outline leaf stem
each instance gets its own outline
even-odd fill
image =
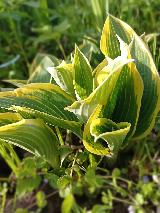
[[[115,197],[111,197],[113,198],[113,200],[124,203],[126,204],[135,206],[135,203],[133,203],[129,201]]]
[[[71,169],[70,175],[72,178],[73,172],[73,168],[76,162],[78,152],[77,151],[74,157],[74,158]]]
[[[58,127],[55,127],[56,131],[60,144],[60,145],[64,145],[65,144],[63,140],[62,136]]]

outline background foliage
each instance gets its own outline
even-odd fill
[[[84,0],[59,0],[53,1],[41,0],[37,1],[29,0],[30,1],[22,0],[2,0],[0,3],[0,27],[1,25],[0,40],[1,47],[0,54],[0,71],[1,69],[0,79],[9,78],[19,78],[23,79],[29,76],[30,65],[33,59],[38,52],[49,53],[59,58],[67,58],[73,50],[75,42],[82,47],[87,56],[89,55],[99,53],[99,45],[100,35],[107,12],[108,12],[125,21],[135,29],[140,35],[144,33],[158,33],[158,29],[160,29],[159,1],[151,0],[124,0],[118,1],[96,0],[82,1]],[[97,60],[100,60],[99,56],[97,54]]]

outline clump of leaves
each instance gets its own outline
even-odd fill
[[[1,115],[0,139],[1,141],[16,145],[32,153],[45,159],[52,167],[56,169],[60,167],[60,158],[63,151],[61,146],[63,142],[59,136],[59,131],[56,135],[50,126],[58,127],[69,130],[78,136],[79,140],[83,142],[84,147],[91,153],[108,157],[115,160],[120,150],[149,134],[155,123],[155,119],[159,110],[160,104],[160,79],[151,55],[147,46],[144,42],[134,31],[131,27],[122,21],[110,15],[109,15],[105,23],[102,33],[100,44],[100,48],[104,56],[104,60],[93,70],[87,59],[76,45],[72,63],[63,62],[56,67],[49,58],[49,66],[47,69],[51,76],[50,83],[30,83],[12,91],[0,93],[0,108],[14,112],[12,116],[4,112]],[[40,75],[39,69],[35,72]]]

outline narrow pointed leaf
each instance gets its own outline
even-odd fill
[[[83,99],[87,97],[92,92],[93,88],[93,84],[92,69],[87,59],[83,54],[78,48],[76,45],[75,52],[73,65],[74,69],[74,73],[73,78],[74,82],[74,86],[77,98],[78,99]]]

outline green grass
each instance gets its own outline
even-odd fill
[[[92,56],[92,54],[96,55],[99,50],[99,44],[98,42],[105,18],[108,12],[122,19],[134,28],[140,34],[146,32],[146,34],[156,32],[160,29],[159,10],[158,12],[159,5],[159,1],[131,0],[115,1],[103,0],[99,1],[95,0],[90,0],[85,2],[82,0],[64,0],[66,1],[59,0],[55,1],[45,0],[38,1],[32,0],[28,1],[24,0],[12,0],[8,1],[0,1],[0,23],[1,27],[0,38],[1,47],[0,54],[0,66],[1,72],[0,79],[9,78],[17,78],[26,79],[28,76],[28,70],[30,69],[30,65],[37,52],[48,53],[60,58],[67,58],[74,49],[74,44],[82,45],[85,54]],[[94,61],[95,65],[98,62]]]

